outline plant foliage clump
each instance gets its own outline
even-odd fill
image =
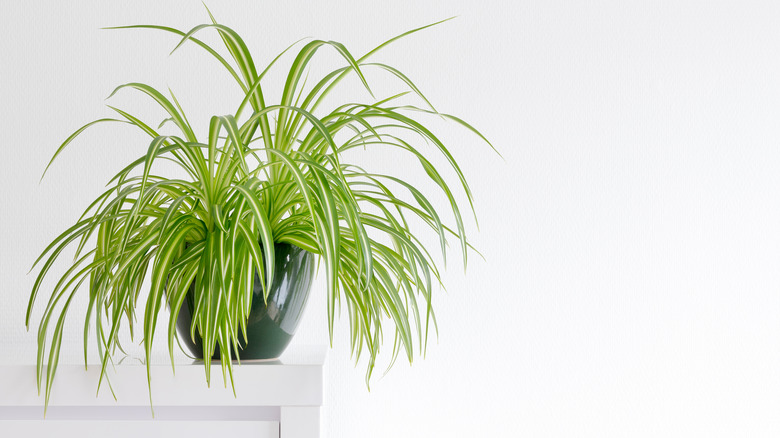
[[[415,343],[424,351],[431,321],[435,327],[432,297],[434,283],[442,281],[432,255],[409,229],[407,216],[417,217],[436,233],[444,261],[448,235],[458,238],[465,265],[468,249],[461,211],[452,189],[429,159],[418,149],[420,141],[433,145],[451,166],[473,212],[472,195],[463,173],[443,142],[413,114],[430,114],[449,119],[482,137],[475,129],[456,117],[437,112],[408,77],[392,66],[368,61],[378,50],[398,39],[438,23],[412,30],[387,41],[357,59],[340,42],[313,40],[302,46],[290,67],[279,104],[266,104],[261,84],[266,73],[292,44],[259,73],[244,40],[233,30],[216,22],[211,16],[211,23],[199,25],[186,32],[165,26],[141,25],[118,27],[153,29],[180,36],[179,44],[197,44],[222,65],[245,95],[235,114],[211,117],[207,139],[197,139],[177,99],[143,83],[124,83],[113,92],[133,90],[148,96],[169,115],[157,129],[129,113],[109,105],[117,116],[95,120],[78,129],[58,148],[52,160],[85,129],[98,123],[121,122],[139,129],[151,137],[147,152],[120,171],[74,225],[54,239],[33,265],[42,264],[30,297],[25,321],[29,329],[34,304],[48,270],[67,246],[76,245],[75,259],[51,292],[38,329],[37,383],[39,392],[44,383],[47,406],[58,361],[65,318],[73,298],[86,280],[90,300],[84,316],[84,360],[92,328],[102,365],[98,389],[116,349],[123,320],[131,334],[141,331],[148,372],[158,316],[164,305],[170,309],[166,336],[172,363],[176,320],[188,289],[194,282],[194,308],[191,334],[202,337],[206,376],[210,380],[210,360],[217,346],[230,358],[231,350],[239,354],[239,338],[246,342],[246,324],[252,298],[253,275],[257,271],[267,297],[274,270],[274,242],[292,244],[320,256],[327,276],[327,312],[331,343],[336,308],[345,307],[349,317],[352,351],[358,361],[362,352],[368,352],[367,383],[383,341],[383,324],[392,323],[394,342],[391,365],[402,350],[411,362]],[[427,196],[411,184],[391,175],[372,173],[341,159],[348,149],[388,147],[413,155],[449,204],[455,225],[448,228]],[[348,75],[356,75],[370,93],[364,70],[381,69],[404,82],[409,91],[371,103],[347,103],[321,115],[319,110],[325,96]],[[320,48],[333,49],[345,63],[307,88],[304,71]],[[232,62],[195,36],[205,30],[217,31]],[[161,159],[176,164],[187,177],[175,178],[156,173],[153,165]],[[416,93],[428,106],[395,105],[399,97]],[[158,131],[166,122],[176,125],[178,135],[161,135]],[[232,360],[222,360],[222,372],[232,380]],[[152,283],[147,295],[140,292],[147,278]]]

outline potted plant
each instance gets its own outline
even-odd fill
[[[164,328],[173,367],[174,340],[179,339],[203,359],[208,382],[212,358],[222,355],[221,370],[232,378],[232,360],[277,357],[293,334],[308,293],[315,256],[324,264],[327,281],[327,314],[331,343],[337,306],[345,308],[349,316],[352,348],[358,359],[363,351],[368,352],[367,383],[371,375],[388,321],[395,333],[391,365],[402,351],[411,362],[415,343],[424,350],[431,321],[436,326],[432,303],[434,283],[442,284],[434,258],[408,226],[407,217],[416,216],[436,234],[442,258],[446,260],[447,236],[458,238],[464,265],[471,248],[466,239],[461,210],[454,193],[437,168],[417,146],[422,141],[434,146],[452,168],[473,212],[472,196],[463,173],[448,149],[416,115],[432,115],[449,120],[488,140],[461,119],[437,112],[407,76],[387,64],[368,62],[374,54],[393,41],[439,23],[417,28],[386,41],[357,59],[338,42],[314,40],[303,45],[290,67],[279,104],[266,104],[261,84],[266,73],[294,43],[259,73],[244,40],[233,30],[216,22],[209,12],[212,22],[194,27],[187,32],[159,25],[125,26],[121,29],[155,29],[181,37],[174,50],[186,43],[198,45],[220,63],[244,92],[235,114],[211,117],[207,138],[198,139],[177,100],[144,83],[119,85],[112,94],[132,90],[146,94],[169,115],[156,129],[130,113],[109,105],[117,116],[95,120],[79,128],[57,149],[52,161],[84,130],[97,123],[122,122],[143,131],[151,138],[146,154],[129,164],[110,181],[107,190],[91,203],[76,223],[53,240],[34,263],[40,270],[31,292],[26,317],[28,330],[42,283],[54,261],[72,244],[76,248],[74,261],[53,288],[38,328],[37,380],[39,393],[44,386],[46,406],[57,367],[64,323],[71,301],[84,283],[90,300],[84,318],[84,365],[92,329],[102,364],[98,387],[106,376],[106,367],[119,345],[119,332],[124,324],[132,339],[141,333],[147,368],[161,310],[169,308],[168,326]],[[427,195],[399,177],[369,172],[343,160],[344,153],[355,148],[371,149],[384,147],[413,156],[447,201],[456,225],[448,227]],[[324,98],[346,76],[355,74],[370,93],[363,71],[376,68],[393,75],[408,86],[409,91],[370,103],[344,103],[325,113],[320,108]],[[326,46],[343,58],[343,65],[307,87],[303,74],[316,52]],[[229,58],[195,36],[205,29],[218,32]],[[153,165],[161,160],[175,163],[186,177],[162,175]],[[428,107],[396,104],[408,92],[419,97]],[[175,125],[177,135],[159,134],[163,124]],[[152,287],[142,288],[148,278]]]

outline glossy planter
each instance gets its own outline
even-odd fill
[[[239,328],[240,359],[245,360],[272,359],[278,358],[286,348],[296,331],[306,305],[314,272],[314,258],[312,254],[293,245],[279,243],[275,245],[275,266],[274,279],[266,304],[263,299],[263,289],[256,271],[254,280],[252,305],[247,322],[247,343],[245,344]],[[203,358],[201,338],[196,331],[194,341],[190,335],[193,307],[193,288],[192,285],[177,316],[177,331],[180,342],[197,358]],[[219,347],[217,345],[213,359],[220,359]]]

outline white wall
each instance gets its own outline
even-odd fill
[[[487,262],[472,257],[467,275],[454,263],[445,277],[449,290],[436,298],[441,336],[412,368],[401,363],[365,391],[362,365],[354,369],[349,359],[346,318],[340,322],[330,358],[325,415],[329,436],[776,436],[780,431],[780,79],[780,5],[773,2],[553,2],[398,1],[392,2],[229,2],[208,1],[219,20],[237,29],[264,62],[292,41],[307,36],[338,40],[360,55],[390,35],[456,14],[460,18],[398,44],[377,58],[404,69],[442,111],[458,114],[478,127],[498,146],[506,160],[497,158],[471,136],[453,127],[444,132],[473,186],[482,231],[469,227]],[[81,123],[109,113],[101,104],[115,85],[136,80],[173,88],[186,108],[207,108],[192,120],[203,127],[208,115],[232,112],[238,95],[224,74],[193,46],[167,57],[176,41],[162,33],[97,30],[101,26],[156,22],[186,29],[207,19],[199,2],[50,2],[34,4],[6,0],[0,3],[0,123],[3,158],[0,162],[0,276],[0,338],[6,346],[2,360],[34,360],[35,336],[23,330],[23,314],[33,277],[25,272],[43,246],[73,221],[115,170],[146,149],[142,136],[100,127],[74,144],[39,186],[38,177],[59,142]],[[326,343],[322,277],[295,343]],[[67,356],[78,359],[81,351],[78,321],[66,336]],[[114,101],[130,108],[146,107],[147,102],[128,93]],[[380,74],[373,79],[379,89],[393,90],[393,83]],[[399,174],[421,184],[423,177],[402,167]]]

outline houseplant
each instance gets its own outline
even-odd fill
[[[457,163],[439,138],[415,116],[430,115],[447,119],[488,140],[460,118],[437,112],[407,76],[391,66],[367,61],[379,50],[396,40],[439,23],[418,28],[386,41],[357,59],[340,43],[316,40],[304,44],[291,64],[279,104],[266,105],[261,84],[266,73],[294,44],[278,55],[262,72],[258,72],[247,46],[236,32],[211,18],[212,22],[197,26],[186,32],[164,26],[140,25],[119,27],[125,29],[153,29],[180,36],[174,51],[184,43],[195,44],[213,56],[241,88],[244,97],[234,114],[211,117],[207,139],[199,141],[176,98],[143,83],[121,84],[112,94],[133,89],[151,98],[170,116],[156,129],[127,111],[108,105],[117,116],[95,120],[76,130],[57,150],[43,174],[63,150],[84,130],[98,123],[119,122],[138,128],[151,137],[147,153],[123,168],[73,226],[54,239],[34,263],[40,270],[31,292],[25,321],[29,329],[36,300],[48,270],[67,246],[75,246],[75,260],[52,289],[38,328],[37,380],[39,393],[44,386],[47,406],[58,360],[68,307],[85,281],[90,301],[84,317],[84,356],[86,365],[90,331],[94,334],[102,366],[98,387],[106,376],[106,367],[121,344],[118,337],[124,321],[132,340],[141,331],[148,373],[157,320],[164,305],[170,309],[166,336],[173,366],[173,343],[180,335],[199,341],[208,382],[213,354],[218,350],[229,360],[220,360],[223,373],[232,376],[232,358],[240,360],[243,346],[261,341],[248,339],[247,318],[260,296],[265,304],[273,292],[279,245],[305,251],[321,259],[327,277],[327,313],[331,343],[337,306],[345,307],[349,317],[352,349],[358,361],[364,349],[368,354],[366,381],[370,379],[388,323],[395,333],[391,364],[402,351],[412,361],[415,340],[421,352],[426,346],[430,322],[435,326],[432,299],[434,283],[442,284],[435,260],[408,225],[407,217],[415,217],[434,231],[444,261],[448,235],[458,239],[465,267],[469,249],[457,195],[417,144],[426,141],[448,162],[473,211],[471,191]],[[350,149],[388,147],[414,157],[448,203],[455,226],[447,227],[431,201],[419,189],[397,177],[373,173],[341,160]],[[410,90],[369,104],[345,103],[328,112],[320,111],[324,98],[346,75],[356,75],[370,94],[365,69],[379,69],[401,80]],[[329,46],[345,63],[307,88],[304,73],[317,50]],[[187,178],[159,176],[152,166],[162,159],[176,164]],[[228,59],[196,36],[205,30],[216,31],[229,55]],[[185,302],[190,302],[190,328],[177,335],[176,326]],[[416,95],[428,107],[395,104],[406,94]],[[174,124],[180,134],[160,135],[162,124]],[[140,312],[143,328],[135,327]],[[142,288],[147,277],[152,287]]]

